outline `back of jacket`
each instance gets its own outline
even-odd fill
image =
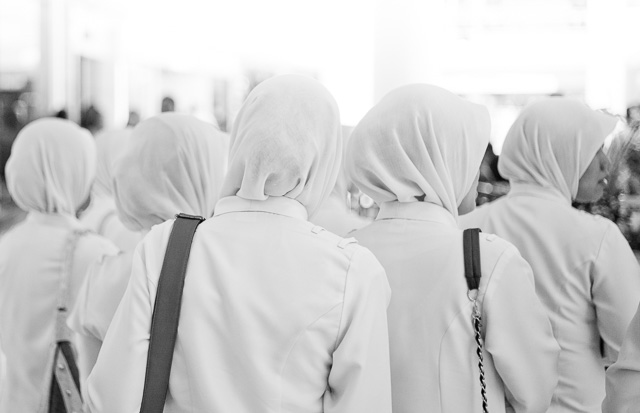
[[[518,184],[508,196],[480,208],[460,220],[465,227],[479,227],[506,239],[515,245],[533,269],[537,294],[548,312],[556,338],[562,349],[559,366],[560,377],[551,408],[551,412],[599,412],[604,395],[605,366],[616,360],[625,331],[637,308],[640,297],[640,268],[628,244],[616,226],[606,219],[576,210],[560,195],[540,187]]]
[[[423,412],[463,412],[480,411],[481,406],[478,361],[471,319],[472,303],[468,298],[464,269],[462,234],[450,213],[438,206],[421,202],[406,203],[391,202],[383,204],[375,223],[353,233],[359,242],[371,250],[385,268],[393,294],[388,313],[394,412],[406,413]],[[479,295],[484,325],[484,365],[487,381],[489,411],[502,413],[507,407],[505,400],[518,412],[544,412],[548,406],[557,380],[556,364],[558,348],[545,312],[535,295],[531,270],[513,246],[495,236],[481,234],[480,241],[482,272]]]
[[[285,198],[272,198],[265,201],[251,201],[229,196],[218,202],[215,215],[199,226],[193,241],[187,270],[178,332],[165,411],[225,411],[241,413],[280,412],[391,412],[386,311],[390,293],[383,269],[370,252],[350,240],[344,240],[306,221],[306,209],[297,201]],[[95,367],[88,381],[89,406],[93,412],[135,411],[140,405],[145,374],[150,324],[158,279],[172,225],[170,221],[153,228],[139,246],[134,257],[131,280],[108,331]]]

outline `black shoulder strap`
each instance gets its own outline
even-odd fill
[[[464,263],[465,271],[465,275],[469,291],[472,290],[478,289],[481,276],[481,263],[480,254],[479,237],[480,229],[476,228],[472,228],[464,230],[463,235]]]
[[[163,413],[168,386],[173,354],[177,333],[186,269],[193,237],[198,226],[205,218],[184,214],[178,214],[174,223],[167,247],[159,279],[151,325],[149,347],[143,396],[140,413]]]

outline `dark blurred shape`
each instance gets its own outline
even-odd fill
[[[81,115],[80,126],[90,131],[94,135],[103,128],[103,119],[102,115],[98,109],[94,105],[90,105],[87,109],[82,111]]]
[[[628,124],[632,124],[632,123],[640,121],[640,104],[636,104],[638,105],[633,105],[628,107],[626,111],[626,119]]]
[[[161,112],[170,112],[175,111],[175,103],[172,97],[167,96],[162,99],[161,110]]]
[[[490,202],[506,194],[509,188],[508,182],[501,176],[498,170],[498,163],[499,157],[495,154],[491,143],[489,143],[486,149],[480,168],[480,174],[478,188],[478,195],[476,199],[476,204],[481,205],[485,203]]]
[[[127,125],[127,127],[135,127],[140,121],[140,116],[138,112],[133,110],[129,111],[129,115]]]
[[[64,119],[69,119],[66,109],[62,109],[60,110],[54,114],[54,117]]]

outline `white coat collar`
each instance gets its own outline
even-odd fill
[[[380,210],[375,220],[394,219],[404,219],[435,222],[445,224],[457,227],[456,221],[453,215],[447,210],[441,206],[426,202],[407,202],[391,201],[380,204]]]
[[[229,196],[221,199],[216,203],[214,216],[216,216],[232,212],[267,212],[304,220],[308,220],[308,216],[307,209],[299,202],[293,199],[281,196],[279,197],[269,197],[265,200],[252,200],[246,199],[236,196]]]
[[[560,203],[569,206],[571,205],[571,200],[569,199],[557,189],[552,187],[545,187],[535,184],[513,183],[507,196],[509,198],[520,196],[531,196],[536,198]]]

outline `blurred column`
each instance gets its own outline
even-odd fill
[[[443,0],[377,0],[375,16],[374,55],[374,97],[376,102],[389,91],[399,86],[409,83],[432,81],[440,73],[441,59],[446,58],[448,41],[450,37],[447,8],[447,2]]]
[[[624,19],[626,8],[625,0],[589,0],[587,14],[588,39],[589,45],[588,49],[585,89],[585,98],[588,104],[594,109],[605,108],[620,114],[624,113],[626,106],[626,63],[627,57],[624,42]]]
[[[68,5],[66,0],[41,0],[41,61],[39,69],[38,83],[36,89],[40,94],[42,100],[41,107],[44,112],[43,115],[48,115],[65,107],[66,101],[68,62],[68,24],[67,13]]]

